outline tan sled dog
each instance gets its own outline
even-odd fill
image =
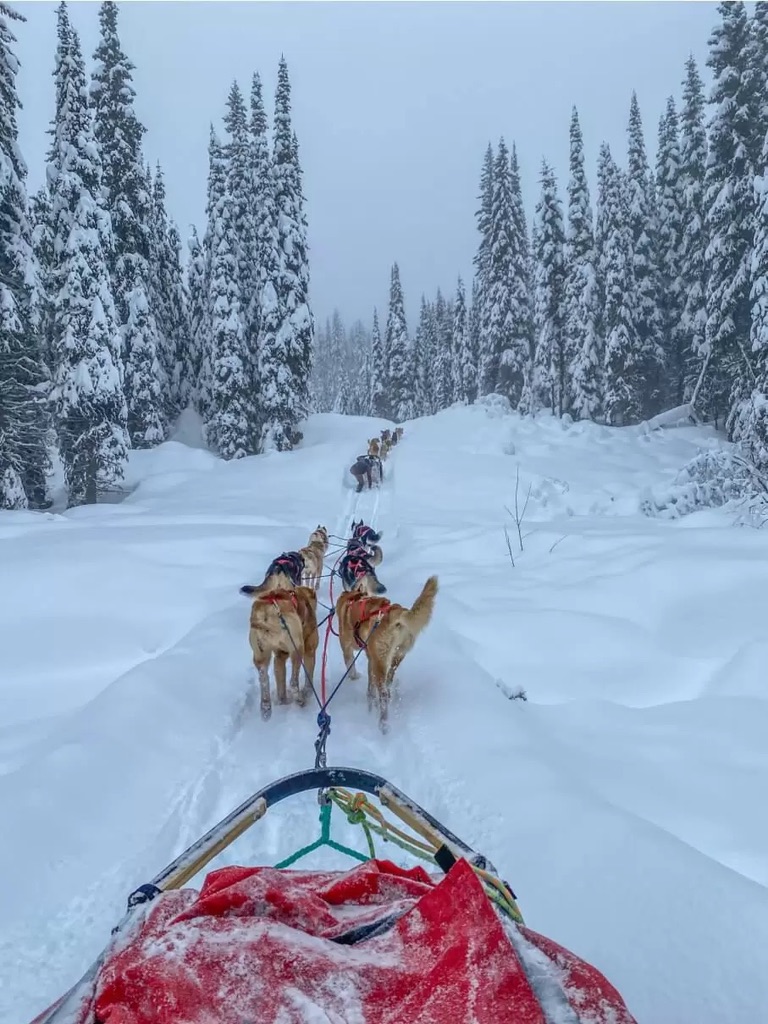
[[[299,550],[304,563],[304,570],[302,578],[303,584],[317,591],[323,574],[324,560],[329,544],[329,537],[327,529],[319,525],[311,535],[307,545]]]
[[[378,697],[380,729],[385,733],[388,728],[388,714],[392,683],[397,669],[431,618],[438,588],[438,578],[432,575],[426,582],[420,594],[410,609],[398,604],[393,604],[383,597],[368,595],[357,590],[341,593],[336,603],[340,642],[346,667],[352,666],[356,647],[364,647],[368,660],[368,705],[371,710],[374,702]],[[359,678],[359,674],[353,666],[350,671],[350,679]]]
[[[368,441],[368,449],[367,453],[369,457],[378,458],[380,453],[380,443],[378,438],[375,438]]]
[[[249,641],[253,654],[253,659],[259,678],[261,694],[261,715],[264,720],[270,719],[272,708],[268,669],[273,655],[277,699],[279,704],[291,703],[286,688],[286,662],[291,659],[291,693],[302,708],[306,703],[310,688],[309,683],[313,678],[319,637],[316,617],[317,599],[315,591],[307,586],[289,590],[274,590],[255,594],[250,617]],[[241,593],[252,594],[257,588],[243,587]]]

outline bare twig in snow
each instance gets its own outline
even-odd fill
[[[532,484],[529,485],[525,501],[521,511],[519,501],[519,487],[520,477],[518,464],[516,471],[515,502],[514,512],[511,511],[508,506],[504,506],[509,515],[515,520],[518,536],[520,553],[524,551],[522,530],[522,526],[530,499],[532,491]],[[526,533],[526,537],[530,535]]]
[[[564,535],[555,541],[551,547],[550,546],[549,553],[551,554],[557,545],[558,546],[565,538],[566,540],[566,535]]]
[[[505,525],[504,531],[507,547],[510,559],[513,566],[515,568],[515,563],[508,531]]]

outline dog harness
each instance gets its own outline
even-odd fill
[[[352,537],[352,541],[357,541],[362,545],[367,546],[375,543],[380,539],[380,535],[375,532],[371,527],[366,525],[362,521],[358,524],[354,525]]]
[[[391,603],[386,599],[377,599],[384,600],[385,604],[372,611],[365,612],[365,605],[373,599],[369,596],[363,596],[354,600],[353,604],[361,605],[363,610],[363,615],[356,623],[353,631],[353,635],[358,647],[363,648],[367,646],[366,641],[363,641],[359,634],[360,627],[372,619],[377,619],[376,627],[381,620],[391,609]]]

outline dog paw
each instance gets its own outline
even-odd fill
[[[261,703],[261,716],[264,721],[268,721],[271,717],[272,712],[272,708],[271,704],[267,704]]]
[[[296,697],[296,701],[299,706],[302,707],[306,706],[309,696],[309,691],[307,687],[297,692]]]
[[[291,700],[290,696],[283,697],[279,697],[277,701],[278,704],[284,706],[290,704]]]

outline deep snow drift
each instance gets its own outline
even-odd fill
[[[728,513],[711,509],[674,521],[644,517],[639,510],[648,489],[666,486],[700,447],[721,444],[710,431],[688,427],[652,432],[512,417],[490,403],[413,422],[385,465],[384,488],[358,497],[348,486],[347,466],[384,422],[336,416],[313,417],[300,451],[223,464],[197,445],[188,421],[176,441],[132,457],[130,496],[121,504],[81,508],[62,514],[0,513],[0,821],[0,1022],[23,1024],[77,979],[123,912],[125,896],[265,781],[314,763],[315,714],[311,708],[276,707],[269,723],[259,718],[247,639],[248,602],[236,593],[242,582],[258,582],[272,556],[303,544],[318,522],[345,534],[353,515],[375,520],[386,556],[379,572],[393,600],[411,603],[429,573],[441,578],[435,618],[402,666],[389,735],[383,738],[366,706],[364,682],[346,682],[333,704],[328,763],[356,765],[383,774],[493,861],[514,887],[527,923],[598,966],[620,990],[640,1024],[755,1024],[768,1007],[768,814],[768,684],[764,681],[768,638],[764,605],[768,532],[733,528]],[[273,862],[316,836],[318,806],[311,795],[279,806],[215,864]],[[518,467],[518,510],[528,501],[519,535],[513,517]],[[339,839],[360,842],[354,829],[335,821]],[[348,866],[332,853],[307,865]],[[330,678],[338,677],[341,657],[333,642]],[[522,686],[529,701],[509,699]]]

